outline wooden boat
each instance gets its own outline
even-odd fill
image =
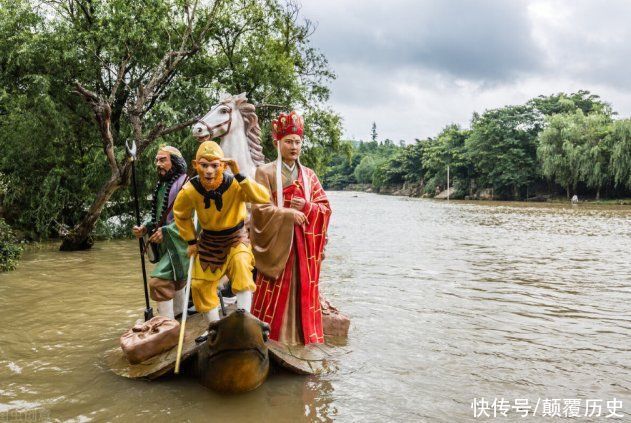
[[[135,379],[141,378],[154,379],[169,373],[173,372],[175,366],[177,347],[171,349],[155,356],[139,364],[130,364],[119,346],[105,352],[105,361],[109,368],[116,374],[123,377]],[[195,314],[188,317],[186,323],[184,342],[182,353],[182,361],[184,361],[193,355],[202,344],[196,344],[195,339],[201,335],[206,331],[208,325],[201,314]]]
[[[325,342],[324,344],[294,345],[288,345],[270,339],[268,342],[269,353],[274,363],[294,373],[306,375],[314,375],[332,372],[337,369],[336,363],[339,356],[349,353],[350,349]]]
[[[285,369],[298,374],[313,375],[331,372],[336,369],[335,363],[340,356],[349,353],[350,349],[341,345],[339,337],[326,337],[325,344],[293,345],[288,345],[272,340],[266,342],[272,362]],[[138,364],[130,364],[119,346],[105,352],[105,363],[116,374],[123,377],[134,379],[154,379],[173,372],[175,366],[177,346],[171,349]],[[192,357],[201,345],[194,340],[206,331],[207,325],[201,314],[195,314],[187,318],[182,358],[182,363]],[[228,306],[228,313],[234,311],[233,306]]]

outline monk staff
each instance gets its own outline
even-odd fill
[[[141,224],[138,197],[135,172],[135,161],[137,157],[137,151],[135,141],[132,140],[131,146],[126,142],[127,151],[132,161],[132,182],[134,197],[136,221],[139,227]],[[139,238],[139,244],[144,288],[144,292],[146,308],[144,314],[145,321],[147,321],[153,317],[153,311],[149,303],[149,298],[145,263],[144,256],[143,238]]]
[[[183,304],[181,320],[180,325],[180,329],[177,352],[175,368],[174,373],[179,374],[181,358],[182,351],[185,332],[185,327],[187,318],[188,310],[188,302],[192,277],[193,265],[196,254],[191,254],[189,262],[189,267],[187,276],[187,280],[185,288],[185,293],[183,299]],[[194,212],[193,226],[197,228],[197,214]]]

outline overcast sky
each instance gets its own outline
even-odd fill
[[[371,124],[376,121],[379,139],[406,140],[434,136],[446,125],[453,122],[468,127],[472,112],[514,104],[520,104],[537,95],[586,89],[608,101],[621,116],[628,117],[631,109],[631,1],[624,0],[302,0],[302,14],[318,23],[311,43],[326,55],[337,78],[332,84],[331,107],[343,116],[345,137],[369,140]]]

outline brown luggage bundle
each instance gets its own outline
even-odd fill
[[[350,325],[350,319],[346,316],[338,311],[338,309],[331,305],[327,299],[321,299],[323,331],[325,335],[334,336],[340,336],[347,337]]]
[[[132,364],[137,364],[163,352],[168,350],[177,345],[179,337],[180,323],[176,320],[161,316],[157,316],[145,322],[140,322],[130,329],[125,332],[120,338],[120,345],[128,360]]]

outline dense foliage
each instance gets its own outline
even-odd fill
[[[470,130],[454,124],[447,125],[435,138],[421,139],[410,145],[397,146],[388,140],[377,142],[377,131],[374,122],[371,128],[371,140],[366,142],[346,141],[344,150],[330,161],[324,180],[327,188],[342,189],[359,183],[376,191],[391,192],[402,188],[408,195],[424,193],[432,196],[446,187],[448,166],[453,198],[474,198],[485,196],[500,199],[524,199],[558,194],[563,189],[568,197],[572,194],[599,197],[604,192],[609,196],[628,195],[631,188],[631,119],[616,119],[611,107],[597,96],[585,90],[570,94],[562,93],[534,98],[523,105],[508,106],[472,115]]]
[[[315,25],[300,17],[298,4],[276,0],[201,1],[175,0],[148,1],[136,0],[0,0],[0,150],[0,171],[6,176],[7,192],[0,200],[0,216],[28,239],[43,239],[69,233],[81,226],[108,236],[120,233],[105,222],[131,223],[130,168],[124,142],[134,140],[139,145],[138,178],[142,209],[148,209],[147,196],[156,180],[152,162],[159,143],[166,142],[180,147],[187,157],[191,157],[197,144],[189,134],[187,121],[208,111],[222,91],[236,94],[246,91],[249,101],[258,106],[267,157],[273,160],[269,124],[274,114],[296,108],[305,114],[307,146],[303,160],[321,173],[340,144],[341,118],[326,107],[329,81],[334,77],[325,57],[309,44]]]
[[[19,258],[22,252],[22,248],[17,242],[15,234],[12,228],[6,223],[4,219],[0,218],[0,272],[12,270],[16,267]],[[0,172],[0,200],[5,195],[7,188],[6,177]]]
[[[12,229],[4,220],[0,218],[0,272],[12,270],[17,266],[17,263],[22,252],[22,248],[16,241],[15,233]]]

